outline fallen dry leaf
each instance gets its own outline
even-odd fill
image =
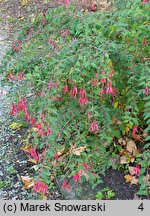
[[[61,150],[57,152],[58,156],[60,156],[65,153],[65,148],[62,148]]]
[[[21,0],[21,4],[24,6],[28,4],[29,2],[29,0]]]
[[[43,200],[48,200],[48,197],[43,194],[41,196]]]
[[[132,164],[135,160],[135,158],[131,158],[130,161]]]
[[[20,176],[20,178],[22,182],[25,189],[29,189],[34,186],[34,182],[33,178],[31,178],[24,176]]]
[[[145,174],[147,175],[144,177],[144,184],[148,185],[150,182],[150,175],[149,174]]]
[[[126,141],[122,138],[121,137],[118,141],[120,145],[126,145]]]
[[[135,173],[135,167],[131,166],[129,166],[129,173],[132,175],[136,174]]]
[[[127,183],[132,181],[132,176],[130,175],[125,175],[124,177]]]
[[[120,159],[120,164],[128,164],[130,162],[126,156],[121,156]]]
[[[37,164],[37,161],[34,159],[30,158],[29,157],[28,162],[35,164]]]
[[[23,126],[18,122],[12,122],[14,123],[10,124],[10,126],[12,129],[13,130],[17,130],[21,128]]]
[[[129,175],[125,175],[124,177],[127,183],[134,184],[138,185],[136,184],[138,184],[138,180],[135,176]]]
[[[27,145],[24,147],[19,148],[26,153],[30,153],[31,145],[27,144],[29,145]]]
[[[25,19],[24,15],[23,17],[22,15],[19,19],[20,21],[21,19],[21,21]]]
[[[134,156],[137,152],[137,147],[134,141],[132,140],[131,140],[127,142],[127,147],[126,145],[127,151],[130,151],[128,152],[133,153]]]
[[[75,155],[80,156],[81,153],[84,152],[87,146],[83,146],[83,147],[76,148],[72,150],[72,153]]]
[[[134,176],[132,176],[131,184],[133,184],[137,185],[138,183],[138,179]]]

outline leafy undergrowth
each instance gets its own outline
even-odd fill
[[[72,179],[75,185],[82,181],[88,181],[94,187],[101,181],[98,174],[104,174],[107,169],[111,167],[115,169],[123,168],[125,172],[125,180],[131,184],[139,184],[139,195],[149,196],[150,184],[149,170],[150,160],[150,74],[149,66],[148,30],[149,4],[144,1],[136,0],[122,1],[118,0],[111,11],[99,11],[82,13],[65,1],[64,5],[57,8],[50,9],[37,15],[33,23],[23,26],[20,35],[5,58],[5,64],[3,68],[9,81],[17,80],[22,83],[20,89],[15,93],[10,114],[20,121],[11,125],[15,130],[23,126],[29,128],[22,141],[22,148],[31,163],[35,164],[36,175],[30,179],[21,177],[26,189],[33,188],[34,193],[40,194],[42,198],[47,199],[50,189],[55,187],[58,176],[62,179],[62,190],[71,190],[69,180]]]

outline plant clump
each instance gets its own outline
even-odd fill
[[[29,160],[37,166],[37,173],[35,177],[34,192],[46,196],[49,190],[54,187],[57,177],[61,176],[63,190],[71,190],[70,178],[76,185],[83,181],[88,181],[94,186],[100,182],[99,174],[104,174],[109,167],[126,169],[125,180],[130,184],[140,184],[139,195],[148,195],[150,188],[149,174],[150,158],[150,79],[148,39],[149,28],[148,30],[149,4],[145,1],[136,0],[122,1],[115,1],[112,11],[97,11],[84,13],[75,9],[69,1],[65,1],[63,6],[51,9],[37,16],[33,22],[23,28],[16,42],[12,45],[12,49],[6,56],[5,62],[11,59],[12,63],[9,67],[5,64],[3,68],[9,81],[17,80],[23,84],[16,93],[10,111],[10,115],[17,117],[28,130],[23,140],[22,148]],[[28,88],[33,89],[29,97]],[[119,158],[118,164],[111,162]]]

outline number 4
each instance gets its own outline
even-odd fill
[[[139,210],[143,211],[144,210],[143,203],[141,203],[138,208]]]

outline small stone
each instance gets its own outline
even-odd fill
[[[1,170],[0,171],[0,176],[3,176],[3,174]]]

